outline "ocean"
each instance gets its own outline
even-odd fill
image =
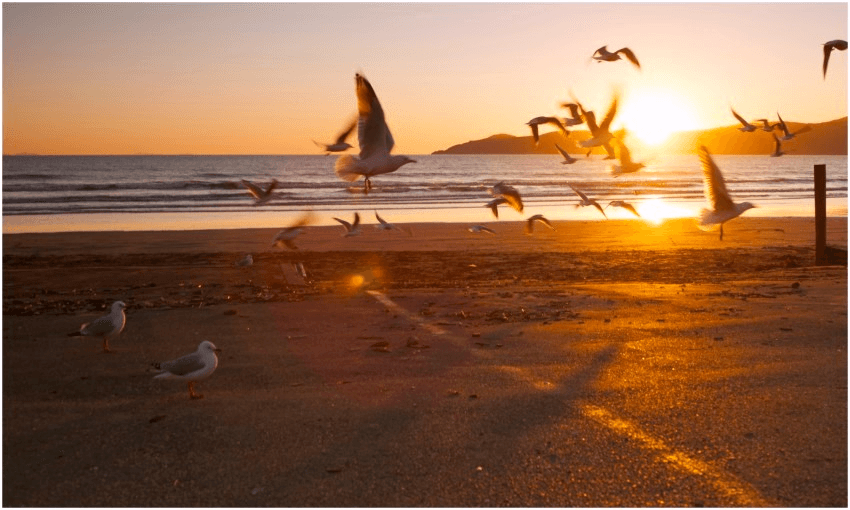
[[[4,156],[2,173],[3,233],[120,230],[152,230],[283,227],[305,210],[315,211],[318,224],[334,224],[334,215],[349,220],[355,210],[361,213],[364,223],[375,223],[373,210],[392,222],[442,221],[479,223],[496,220],[484,205],[490,199],[486,189],[502,180],[519,190],[526,206],[523,214],[503,208],[499,220],[519,220],[539,212],[552,219],[604,220],[597,210],[573,207],[579,201],[570,184],[605,205],[612,200],[627,200],[646,216],[696,216],[705,203],[701,167],[696,155],[660,155],[649,159],[647,169],[614,178],[609,171],[610,162],[596,156],[563,166],[560,155],[421,155],[394,173],[372,178],[374,189],[367,195],[362,194],[363,180],[352,183],[341,181],[332,170],[337,156],[311,155],[277,156]],[[752,201],[758,207],[745,213],[749,216],[814,216],[813,166],[820,163],[827,166],[827,215],[847,216],[847,156],[741,156],[715,155],[734,201]],[[273,201],[256,207],[240,180],[245,179],[265,186],[273,179],[280,181]],[[634,218],[626,209],[611,207],[606,210],[610,218]]]

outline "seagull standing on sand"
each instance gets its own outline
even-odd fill
[[[272,241],[272,247],[276,246],[281,247],[285,246],[290,249],[294,250],[298,249],[294,242],[295,238],[303,232],[304,228],[312,219],[312,214],[308,212],[300,217],[299,219],[290,226],[278,232]]]
[[[190,399],[200,399],[204,396],[194,392],[194,383],[210,376],[217,369],[218,361],[217,353],[222,352],[212,342],[202,341],[195,352],[174,360],[160,363],[154,363],[154,367],[161,372],[153,378],[160,379],[177,379],[186,381],[188,385]]]
[[[720,240],[723,240],[723,223],[737,217],[747,210],[757,206],[747,202],[736,204],[732,200],[727,190],[724,179],[719,169],[704,146],[701,146],[699,151],[704,179],[704,192],[710,208],[702,209],[699,224],[700,228],[707,229],[719,224],[720,228]]]
[[[360,234],[360,217],[358,212],[354,212],[354,217],[353,224],[339,218],[333,217],[333,219],[341,224],[345,228],[346,232],[342,237],[350,237],[355,236]]]
[[[241,182],[248,190],[254,199],[254,205],[261,205],[267,202],[273,198],[273,190],[277,187],[278,181],[274,178],[265,190],[264,189],[242,178]]]
[[[624,55],[625,57],[639,69],[641,68],[637,58],[633,52],[627,47],[622,48],[614,52],[607,51],[607,44],[594,52],[592,58],[598,62],[605,61],[611,62],[621,60],[620,54]]]
[[[533,232],[535,222],[539,222],[546,226],[554,231],[555,227],[551,225],[548,219],[547,219],[541,214],[537,214],[530,217],[526,220],[525,233],[530,236]]]
[[[748,122],[742,117],[736,113],[734,109],[730,109],[732,113],[735,117],[743,126],[737,129],[743,132],[751,132],[756,130],[758,127]]]
[[[494,216],[498,218],[498,211],[497,206],[503,204],[508,204],[517,211],[521,213],[523,210],[523,204],[522,199],[519,193],[515,188],[500,181],[487,191],[487,192],[496,198],[488,203],[486,207],[490,208],[494,215]]]
[[[586,111],[580,103],[576,101],[582,116],[591,134],[591,139],[580,141],[578,143],[581,147],[590,148],[589,155],[593,147],[602,146],[607,154],[606,159],[615,159],[614,152],[609,142],[613,137],[609,130],[612,121],[617,112],[618,96],[615,94],[611,104],[601,124],[597,125],[594,112],[590,111]]]
[[[370,178],[374,176],[394,172],[403,165],[416,161],[406,156],[391,156],[390,152],[394,145],[394,140],[386,123],[383,109],[371,85],[366,78],[358,73],[355,77],[358,108],[359,115],[358,122],[358,136],[360,148],[359,158],[347,154],[339,157],[335,164],[335,172],[341,179],[351,182],[357,180],[361,175],[365,178],[364,191],[368,192],[372,187]]]
[[[636,172],[645,167],[644,163],[636,162],[632,161],[630,152],[623,142],[618,140],[619,160],[621,165],[611,165],[611,174],[615,177],[623,174]]]
[[[844,40],[832,40],[824,44],[823,53],[824,53],[823,62],[823,74],[824,80],[826,75],[828,64],[831,52],[834,50],[845,51],[848,47],[848,42]]]
[[[528,122],[526,124],[530,126],[536,147],[539,142],[538,126],[542,124],[550,124],[558,128],[565,136],[569,136],[569,132],[557,117],[550,117],[540,116],[532,119]]]
[[[590,198],[585,194],[579,190],[570,185],[571,189],[580,197],[581,201],[575,207],[593,206],[599,210],[607,220],[607,216],[603,209],[596,200]]]
[[[573,157],[557,144],[555,144],[556,149],[560,152],[564,159],[565,160],[560,162],[563,164],[571,164],[576,163],[577,159]]]
[[[492,229],[485,226],[479,225],[475,225],[467,228],[468,231],[472,233],[487,233],[492,235],[496,235],[496,232]]]
[[[777,111],[777,115],[779,119],[779,127],[784,134],[779,140],[786,141],[793,139],[796,135],[810,131],[811,127],[807,125],[792,133],[789,130],[786,124],[781,117]]]
[[[619,207],[623,208],[629,211],[638,217],[641,217],[639,213],[638,213],[633,205],[627,202],[620,200],[615,200],[608,203],[606,208],[610,206]]]
[[[333,152],[342,152],[352,147],[346,140],[354,129],[357,124],[357,120],[356,119],[348,125],[337,137],[335,142],[331,144],[325,144],[317,142],[313,140],[314,144],[326,151],[326,156]]]
[[[108,353],[112,352],[109,348],[109,340],[118,336],[124,329],[126,322],[125,310],[126,306],[124,302],[120,301],[115,301],[111,306],[110,314],[101,317],[89,323],[82,324],[78,332],[69,333],[68,336],[85,336],[102,337],[103,352]]]

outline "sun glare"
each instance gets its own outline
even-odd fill
[[[687,217],[692,215],[691,211],[669,204],[658,198],[653,198],[637,204],[636,208],[643,219],[648,221],[656,225],[660,225],[665,219],[672,218]]]
[[[698,128],[696,118],[692,109],[676,93],[665,90],[635,92],[624,104],[620,116],[621,123],[629,132],[648,145],[658,145],[666,141],[672,133]]]

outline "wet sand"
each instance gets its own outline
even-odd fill
[[[674,220],[657,227],[636,221],[555,222],[556,232],[541,228],[527,237],[520,222],[490,222],[498,235],[471,234],[458,224],[412,224],[409,232],[380,232],[365,224],[361,237],[341,238],[341,227],[311,227],[297,239],[298,251],[271,248],[271,229],[168,232],[21,234],[3,236],[4,506],[847,506],[847,266],[814,266],[814,222],[810,219],[741,218],[727,224],[724,237],[698,230],[691,220]],[[154,380],[150,363],[189,353],[204,339],[223,349],[218,371],[196,387],[206,398],[191,402],[184,383]],[[119,300],[127,302],[127,328],[104,355],[98,341],[65,336]],[[827,243],[846,248],[847,218],[830,219]],[[253,253],[254,265],[236,268],[235,261]],[[296,263],[304,264],[306,279],[297,274]]]

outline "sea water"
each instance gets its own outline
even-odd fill
[[[508,208],[501,209],[500,220],[518,220],[541,212],[552,220],[605,220],[594,208],[577,208],[578,199],[570,184],[605,205],[612,200],[625,200],[639,208],[652,204],[666,216],[697,216],[705,203],[701,165],[696,155],[654,156],[640,172],[613,177],[610,172],[611,162],[596,156],[565,166],[560,155],[422,155],[393,173],[374,177],[372,190],[364,195],[362,180],[352,183],[341,181],[332,170],[337,156],[284,155],[280,156],[3,156],[3,233],[116,230],[150,230],[283,227],[306,210],[313,210],[318,224],[333,224],[332,216],[349,218],[358,210],[366,223],[374,222],[374,210],[391,222],[484,222],[497,220],[484,205],[491,199],[486,190],[501,180],[520,191],[526,208],[521,214]],[[847,216],[847,156],[742,156],[714,155],[733,200],[753,202],[758,207],[745,213],[749,216],[814,216],[813,166],[819,163],[827,166],[827,215]],[[257,207],[240,180],[244,179],[266,187],[273,178],[279,182],[273,201]],[[624,209],[611,207],[605,210],[611,218],[635,218]]]

